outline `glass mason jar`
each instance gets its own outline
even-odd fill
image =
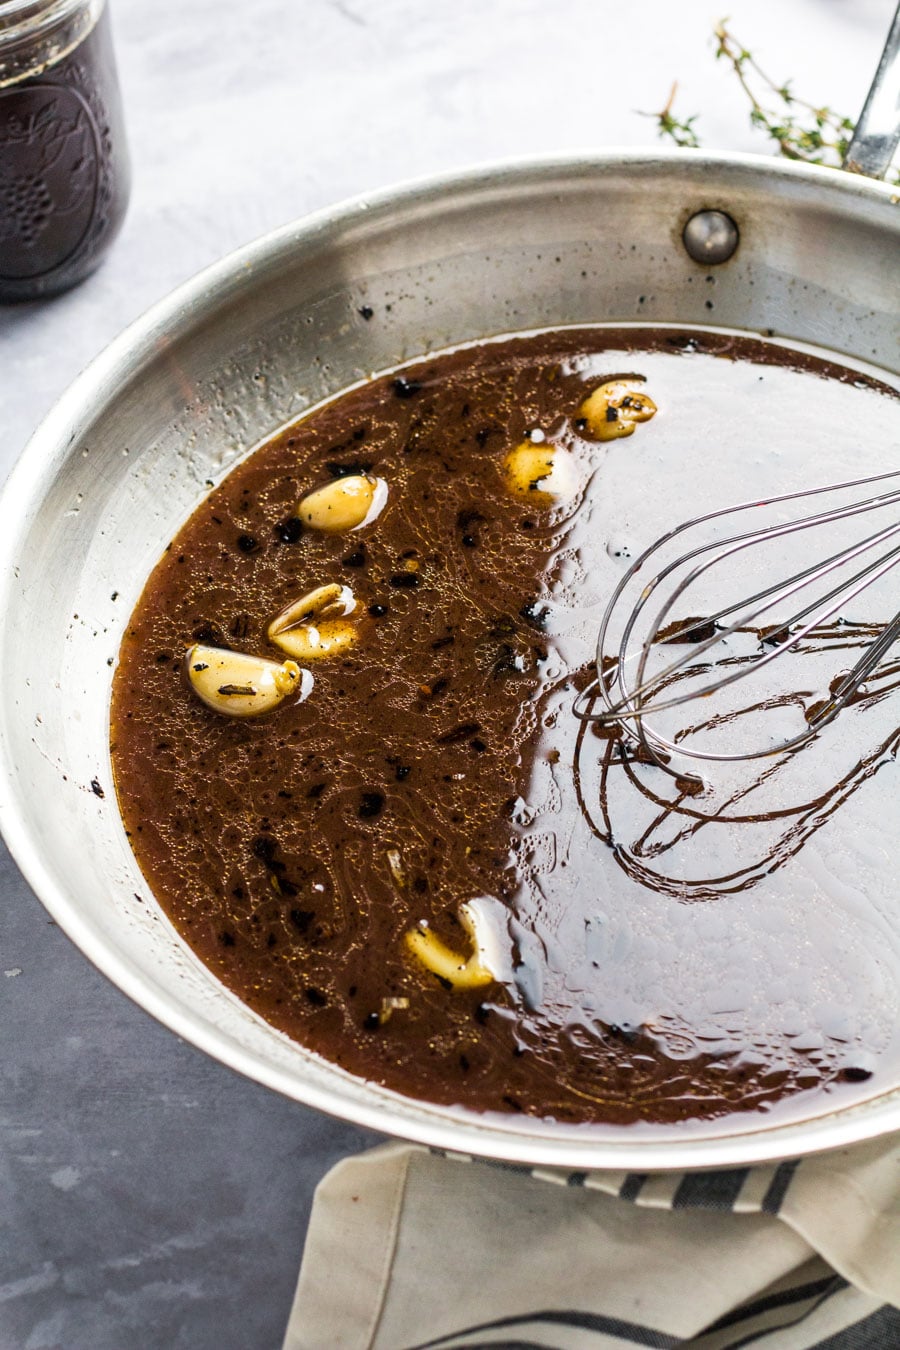
[[[121,226],[129,193],[129,166],[106,0],[0,0],[0,301],[22,300],[55,294],[78,283],[99,265]]]

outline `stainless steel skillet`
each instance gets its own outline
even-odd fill
[[[44,904],[77,944],[117,985],[172,1029],[229,1065],[293,1098],[380,1130],[451,1149],[531,1164],[649,1169],[738,1165],[827,1148],[900,1128],[900,1092],[873,1098],[847,1111],[768,1129],[755,1118],[734,1117],[725,1128],[640,1134],[628,1129],[595,1132],[526,1121],[491,1120],[415,1103],[349,1076],[289,1042],[227,993],[181,943],[148,892],[128,849],[112,795],[107,745],[110,668],[124,623],[155,557],[213,480],[273,428],[346,384],[424,352],[507,331],[600,322],[716,325],[800,341],[900,373],[900,204],[892,189],[859,176],[745,156],[611,152],[602,156],[497,165],[359,200],[274,233],[200,275],[131,327],[77,381],[34,436],[0,502],[0,821],[11,851]],[[710,262],[699,226],[698,263],[682,242],[687,222],[710,209],[725,213],[738,226],[739,245],[726,261]]]

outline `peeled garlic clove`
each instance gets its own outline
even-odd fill
[[[382,479],[360,474],[343,477],[326,484],[302,497],[295,514],[307,527],[325,533],[341,533],[356,530],[371,523],[385,507],[388,493],[387,483]]]
[[[215,711],[232,717],[253,717],[267,712],[276,707],[289,695],[298,693],[301,699],[307,698],[313,683],[312,675],[290,660],[280,663],[247,654],[196,644],[186,652],[185,669],[191,689],[206,705]]]
[[[509,452],[502,463],[508,487],[512,492],[538,504],[549,504],[555,499],[569,494],[572,487],[572,477],[569,458],[566,452],[550,443],[538,444],[525,440]]]
[[[333,620],[316,625],[311,623],[270,637],[271,641],[287,654],[299,661],[309,661],[340,655],[351,649],[357,639],[357,629],[347,621]]]
[[[312,619],[324,620],[349,615],[355,608],[357,603],[350,587],[336,583],[330,583],[311,590],[298,600],[285,607],[269,627],[269,633],[285,631]]]
[[[649,420],[658,410],[652,399],[641,391],[639,381],[613,380],[601,385],[588,396],[579,407],[577,416],[586,422],[588,431],[598,440],[606,441],[632,435],[637,423]]]
[[[340,654],[353,646],[357,639],[357,628],[347,617],[355,608],[356,604],[351,588],[335,583],[316,588],[286,607],[269,625],[267,635],[270,641],[298,660],[312,660]]]
[[[485,961],[485,943],[478,926],[485,921],[481,911],[467,903],[460,906],[460,920],[472,941],[473,951],[468,956],[452,951],[425,923],[407,932],[405,938],[407,948],[430,972],[458,989],[476,988],[496,981],[496,976]]]

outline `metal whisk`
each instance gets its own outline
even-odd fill
[[[884,623],[850,626],[853,639],[823,641],[827,627],[832,640],[856,598],[871,589],[900,562],[900,470],[748,502],[685,521],[642,552],[618,584],[602,618],[597,649],[597,679],[579,699],[578,715],[604,726],[617,726],[657,764],[675,774],[678,757],[707,761],[743,761],[795,750],[824,728],[855,697],[900,636],[900,612]],[[870,638],[849,670],[832,671],[822,698],[786,689],[786,653],[809,651],[818,638],[818,651],[857,645],[861,627]],[[752,712],[778,716],[790,704],[803,710],[803,728],[754,744]],[[771,672],[757,701],[722,693],[771,667]],[[697,743],[703,733],[717,741],[730,731],[744,737],[744,743],[724,750]],[[680,710],[672,728],[660,729],[660,714]],[[880,600],[890,614],[897,606],[896,589]],[[866,517],[871,532],[860,537],[857,517]],[[747,528],[768,512],[775,514],[774,521]]]
[[[704,711],[698,723],[677,725],[668,736],[654,722],[661,714],[687,708],[695,710],[777,662],[783,662],[862,594],[870,591],[900,560],[900,520],[894,519],[900,498],[899,472],[890,472],[739,505],[695,518],[675,528],[642,553],[618,584],[602,619],[597,650],[597,678],[576,701],[576,714],[603,726],[618,726],[651,760],[679,778],[677,760],[742,761],[792,751],[809,741],[854,699],[900,635],[900,612],[887,622],[861,627],[872,636],[853,665],[830,681],[825,696],[810,704],[790,695],[790,691],[768,688],[759,702]],[[882,177],[900,141],[900,9],[898,5],[876,75],[845,157],[844,168]],[[690,743],[698,731],[732,729],[755,711],[770,712],[802,701],[805,725],[798,731],[729,753]],[[865,537],[815,548],[809,533],[811,565],[804,559],[794,571],[785,567],[777,550],[794,536],[806,539],[808,532],[832,531],[842,523],[883,509],[889,513],[887,523]],[[735,524],[740,515],[872,487],[877,484],[879,492],[758,529],[740,529],[724,538],[705,538],[720,523]],[[709,583],[724,572],[726,597],[706,606],[705,616],[666,622],[684,596],[711,592]],[[759,555],[775,548],[774,580],[758,584],[751,594],[732,599],[735,572],[759,573]],[[641,587],[638,577],[673,544],[682,550]],[[692,648],[673,660],[658,662],[660,651],[675,642]],[[625,615],[615,655],[607,654],[607,641]],[[653,595],[664,600],[648,622],[646,609]],[[888,613],[897,610],[896,592],[882,600]],[[628,591],[637,584],[639,592],[629,611]],[[796,602],[800,607],[784,616],[780,608]]]

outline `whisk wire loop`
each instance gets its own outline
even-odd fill
[[[762,669],[803,642],[900,562],[900,543],[891,543],[900,532],[898,519],[733,602],[716,604],[703,619],[689,619],[674,628],[665,625],[679,601],[714,569],[735,567],[746,551],[807,531],[900,505],[900,487],[883,490],[882,485],[900,479],[898,470],[736,504],[680,523],[644,550],[619,581],[601,619],[597,648],[597,680],[581,695],[579,716],[607,725],[618,725],[664,768],[673,753],[695,760],[732,761],[761,758],[797,748],[833,720],[900,637],[900,612],[886,624],[849,670],[830,686],[828,697],[809,709],[804,730],[761,749],[727,753],[685,744],[685,732],[666,737],[645,718],[711,695]],[[756,529],[743,529],[682,551],[647,582],[625,620],[613,662],[605,657],[608,634],[627,592],[649,560],[681,537],[745,513],[879,484],[879,492]],[[751,630],[768,614],[808,589],[815,591],[788,620],[780,618],[768,636],[757,630],[758,641],[772,644],[769,651],[758,650],[751,659],[716,653],[733,635]],[[690,649],[648,676],[648,662],[661,644],[680,640],[690,644]],[[652,597],[667,585],[667,596],[650,623],[643,616]],[[853,565],[877,548],[878,555],[851,571]],[[638,647],[635,633],[641,621],[648,625]],[[697,639],[690,636],[708,628],[715,630]],[[825,582],[837,572],[837,581]]]
[[[808,584],[890,538],[900,533],[899,523],[875,534],[856,546],[796,574],[781,585],[768,588],[747,599],[719,609],[716,614],[702,621],[705,626],[744,606],[765,598],[767,603],[742,613],[735,621],[692,647],[691,651],[676,659],[650,679],[645,681],[646,664],[664,622],[682,594],[706,572],[742,549],[753,546],[756,541],[752,539],[695,568],[678,586],[653,622],[651,638],[645,640],[637,657],[637,684],[617,702],[608,706],[609,715],[620,716],[630,706],[666,684],[672,676],[685,667],[695,665],[699,656],[722,643],[730,636],[752,625],[776,605],[800,591]],[[794,647],[824,622],[833,617],[876,579],[890,570],[900,556],[900,544],[885,556],[872,563],[812,602],[792,618],[789,633],[785,624],[780,629],[787,634],[784,641],[757,659],[754,669],[759,670],[786,651]],[[703,688],[692,691],[690,698],[699,698],[746,677],[741,671],[720,678]],[[675,695],[667,700],[654,700],[651,711],[658,712],[686,701],[685,695]],[[692,623],[666,639],[670,642],[689,633],[699,625]],[[618,670],[627,660],[627,638],[620,646]],[[645,602],[643,598],[636,607],[628,626],[628,636]],[[817,615],[814,621],[800,628],[794,627],[814,609]],[[823,611],[820,606],[833,600],[837,603]]]

